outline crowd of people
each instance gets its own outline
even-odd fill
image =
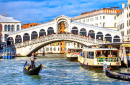
[[[96,53],[96,57],[116,57],[118,55],[117,52],[118,51],[97,51]]]

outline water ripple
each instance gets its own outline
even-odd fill
[[[109,84],[114,85],[118,84],[123,85],[129,84],[129,82],[113,79],[106,77],[104,73],[101,71],[85,69],[80,66],[79,62],[70,62],[68,61],[64,58],[52,58],[46,57],[48,58],[41,57],[43,58],[37,58],[35,62],[40,64],[42,60],[42,64],[49,67],[50,69],[44,67],[44,71],[43,69],[38,75],[31,76],[23,74],[23,66],[26,60],[28,60],[29,63],[29,58],[27,57],[19,57],[21,58],[16,58],[12,60],[7,60],[1,59],[0,62],[0,81],[0,85],[92,85],[100,85],[100,84],[104,85]],[[124,70],[126,68],[123,68],[119,70],[116,70],[122,72],[122,69]]]

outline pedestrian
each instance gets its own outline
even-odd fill
[[[35,68],[34,67],[34,63],[35,61],[34,57],[34,53],[32,53],[32,55],[30,59],[31,63],[31,69]]]

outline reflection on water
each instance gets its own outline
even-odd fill
[[[44,66],[47,66],[51,69],[45,68],[41,71],[39,75],[35,75],[31,76],[23,74],[23,66],[26,60],[28,60],[29,63],[29,57],[22,57],[16,58],[12,60],[0,60],[0,79],[0,83],[4,85],[24,85],[87,85],[92,84],[96,85],[103,84],[109,84],[113,85],[120,84],[124,85],[125,84],[129,84],[129,82],[113,79],[106,77],[103,71],[95,70],[91,70],[83,68],[80,66],[79,62],[71,62],[67,61],[63,56],[65,55],[47,55],[43,57],[37,57],[36,62],[37,63],[41,63],[41,59]],[[113,70],[119,72],[123,72],[126,68],[122,68],[119,70]],[[53,57],[56,56],[56,58]],[[63,57],[60,57],[61,56]]]

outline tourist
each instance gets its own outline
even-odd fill
[[[24,67],[28,66],[27,60],[24,66]]]
[[[34,57],[34,53],[32,53],[32,55],[30,59],[31,63],[31,69],[35,68],[34,67],[34,63],[35,61]]]

